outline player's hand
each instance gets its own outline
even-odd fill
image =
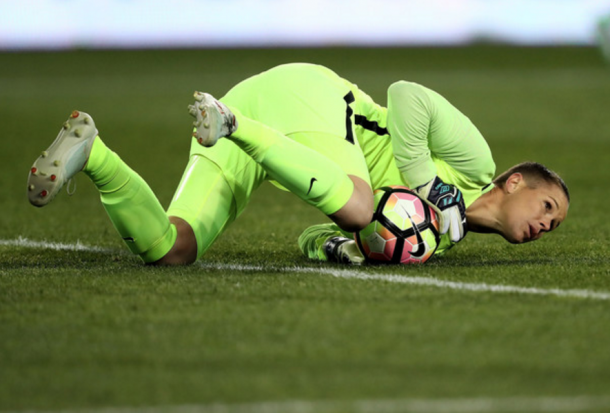
[[[459,242],[467,234],[465,205],[461,191],[457,187],[444,183],[438,176],[432,180],[416,189],[419,196],[430,204],[440,217],[440,233],[445,235],[448,231],[452,242]]]
[[[329,261],[353,265],[360,265],[366,260],[360,251],[355,241],[344,237],[331,237],[324,244],[324,251]]]

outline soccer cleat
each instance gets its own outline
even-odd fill
[[[94,141],[97,136],[98,132],[92,119],[88,114],[75,110],[63,125],[56,139],[47,150],[43,151],[33,165],[29,173],[27,186],[29,202],[33,205],[39,207],[47,205],[57,194],[61,189],[75,174],[83,169],[87,162]]]
[[[220,138],[228,136],[237,130],[238,125],[235,115],[222,103],[209,94],[196,91],[194,94],[195,103],[188,106],[189,112],[196,120],[194,121],[195,131],[193,134],[199,144],[206,147],[212,147]]]

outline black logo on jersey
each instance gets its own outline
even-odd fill
[[[310,195],[308,194],[310,193],[312,188],[315,181],[316,181],[318,180],[314,177],[315,178],[311,178],[309,189],[306,195]]]

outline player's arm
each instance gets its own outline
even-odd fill
[[[359,250],[355,241],[351,238],[351,234],[346,233],[340,230],[338,226],[334,224],[322,224],[309,227],[301,234],[298,240],[299,246],[304,255],[311,259],[357,265],[364,263],[364,257]]]
[[[439,94],[416,83],[400,81],[390,86],[388,90],[388,129],[392,138],[393,150],[397,165],[408,185],[413,188],[441,214],[441,233],[449,232],[453,242],[458,242],[465,234],[465,204],[459,189],[442,181],[438,174],[433,160],[433,156],[441,159],[474,182],[488,180],[489,162],[493,163],[488,145],[471,121]]]

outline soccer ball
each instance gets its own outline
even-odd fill
[[[373,192],[376,206],[372,221],[366,228],[354,234],[355,239],[361,251],[368,261],[382,263],[418,264],[426,262],[434,253],[440,241],[439,230],[439,220],[435,211],[408,188],[399,186],[383,187]]]

